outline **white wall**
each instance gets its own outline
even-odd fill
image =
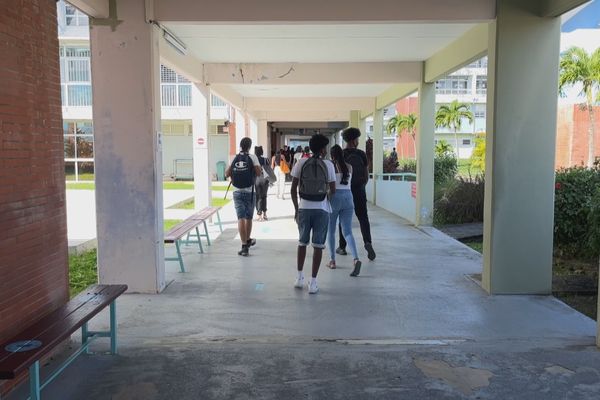
[[[165,135],[163,138],[162,156],[163,160],[163,175],[168,177],[174,173],[173,166],[174,159],[189,159],[190,163],[185,165],[181,164],[181,171],[187,173],[192,173],[192,166],[191,161],[193,156],[192,153],[192,136],[177,136]]]
[[[229,134],[219,134],[217,135],[210,135],[209,142],[209,151],[211,155],[211,161],[210,170],[211,176],[216,177],[217,167],[217,163],[220,161],[224,161],[227,165],[229,162],[228,152],[229,152]]]
[[[412,186],[417,184],[415,182],[393,181],[376,180],[376,201],[378,206],[399,216],[406,219],[412,223],[416,223],[416,198],[412,194]],[[414,192],[416,196],[416,189]]]

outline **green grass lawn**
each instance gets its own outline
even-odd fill
[[[78,183],[72,182],[67,182],[66,185],[66,189],[73,190],[95,190],[95,184],[92,182],[76,182]]]
[[[194,209],[195,203],[194,199],[192,198],[176,204],[168,208],[171,209]],[[215,207],[222,207],[229,203],[231,201],[230,199],[216,198],[212,198],[212,202],[211,205]]]
[[[163,190],[194,190],[194,182],[163,182]],[[95,190],[95,182],[72,182],[67,180],[66,185],[66,189],[73,190]],[[210,188],[214,191],[227,191],[227,186],[214,186],[214,185]]]
[[[168,220],[164,220],[164,231],[166,232],[172,228],[174,226],[181,222],[183,220],[174,220],[166,219]]]

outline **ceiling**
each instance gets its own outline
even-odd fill
[[[302,97],[375,97],[389,87],[389,84],[316,84],[290,85],[261,85],[239,84],[228,85],[245,97],[283,97],[287,98]]]
[[[414,23],[383,24],[302,24],[280,25],[189,25],[167,24],[167,28],[183,41],[191,54],[201,61],[207,63],[268,63],[289,62],[312,63],[411,61],[425,60],[476,25],[465,23],[438,23],[434,24]]]

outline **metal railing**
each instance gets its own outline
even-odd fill
[[[405,181],[412,182],[416,181],[417,175],[414,173],[384,173],[380,174],[370,174],[371,179],[381,180],[388,181]]]

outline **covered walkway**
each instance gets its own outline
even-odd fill
[[[238,241],[233,223],[202,256],[190,245],[184,256],[191,272],[180,275],[175,264],[166,264],[169,284],[161,296],[137,294],[124,295],[119,301],[120,356],[82,358],[43,393],[45,399],[237,399],[254,398],[277,399],[310,398],[354,399],[377,398],[536,398],[542,392],[546,398],[597,398],[600,394],[600,354],[594,347],[595,322],[549,296],[490,296],[469,276],[481,273],[482,256],[432,228],[417,228],[379,208],[371,208],[372,227],[379,257],[373,262],[366,262],[360,278],[350,278],[350,257],[339,257],[337,270],[322,269],[319,276],[320,291],[316,296],[293,288],[296,236],[290,201],[271,200],[271,221],[254,225],[258,243],[248,259],[237,256]],[[224,211],[224,221],[234,221],[231,205]]]

